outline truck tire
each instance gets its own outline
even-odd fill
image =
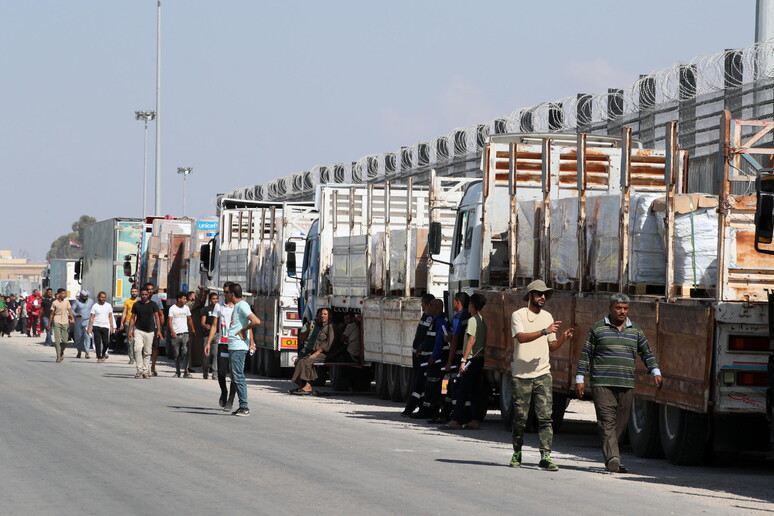
[[[350,372],[346,366],[330,366],[330,378],[331,386],[334,391],[348,391],[351,383],[350,378]]]
[[[400,373],[399,377],[400,381],[400,388],[403,401],[404,400],[408,400],[408,398],[411,394],[412,390],[412,384],[413,380],[412,369],[408,367],[400,367]]]
[[[570,401],[570,396],[565,393],[561,393],[553,392],[552,401],[552,426],[554,432],[560,432],[566,411]]]
[[[659,409],[656,403],[649,401],[636,398],[633,401],[628,424],[628,434],[635,456],[643,458],[663,458],[664,455],[660,439],[659,418]]]
[[[503,373],[500,378],[500,410],[504,427],[508,431],[512,431],[513,417],[514,411],[512,397],[512,385],[511,374]]]
[[[354,369],[351,373],[352,374],[351,383],[353,391],[358,392],[370,392],[373,375],[373,370],[369,367],[365,367],[363,368]]]
[[[699,465],[702,461],[707,440],[708,428],[706,416],[668,405],[660,405],[659,417],[660,423],[660,435],[662,447],[665,457],[670,463],[678,465]]]
[[[379,399],[389,399],[388,373],[387,368],[385,364],[378,363],[374,365],[374,379],[376,386],[376,394]]]
[[[280,353],[274,350],[266,349],[264,357],[264,365],[265,375],[271,378],[279,378],[282,373],[280,358]]]
[[[400,378],[402,368],[397,365],[391,364],[387,366],[388,368],[388,382],[390,398],[393,402],[398,402],[402,403],[405,399],[402,394]]]

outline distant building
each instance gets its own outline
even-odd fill
[[[37,286],[40,282],[43,271],[47,264],[45,263],[29,263],[27,259],[23,258],[13,258],[11,250],[0,250],[0,280],[25,280]]]

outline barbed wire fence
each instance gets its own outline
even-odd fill
[[[363,156],[357,161],[315,166],[309,170],[227,192],[224,196],[240,199],[274,201],[311,199],[317,186],[323,184],[364,183],[388,180],[400,181],[410,177],[428,175],[432,167],[441,175],[477,175],[477,162],[488,135],[518,132],[586,132],[594,134],[618,135],[623,126],[631,126],[634,134],[646,147],[663,148],[666,123],[677,119],[681,127],[680,144],[691,156],[692,179],[691,190],[711,192],[719,134],[717,121],[723,109],[730,109],[736,117],[754,119],[771,119],[774,112],[774,39],[741,49],[735,49],[699,56],[687,62],[656,70],[641,77],[625,88],[612,88],[596,94],[581,93],[556,100],[518,109],[508,114],[473,126],[456,128],[427,142],[418,142],[395,151]],[[471,166],[454,166],[468,162]]]

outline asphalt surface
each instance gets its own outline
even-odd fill
[[[747,459],[731,468],[677,467],[660,460],[641,460],[625,452],[623,460],[632,474],[610,475],[602,467],[590,403],[572,402],[563,431],[554,437],[554,457],[561,469],[554,474],[538,469],[537,435],[528,434],[524,468],[509,468],[510,438],[496,414],[488,417],[480,431],[443,432],[428,424],[398,417],[402,406],[365,395],[333,393],[328,397],[300,397],[288,395],[289,381],[248,376],[251,417],[236,418],[218,408],[218,385],[212,380],[174,378],[172,364],[160,358],[159,377],[137,381],[125,355],[114,355],[105,363],[75,358],[75,350],[68,348],[64,363],[56,364],[53,349],[40,344],[40,340],[14,336],[0,339],[5,367],[0,379],[0,514],[316,514],[646,514],[761,514],[774,511],[774,469],[769,459]]]

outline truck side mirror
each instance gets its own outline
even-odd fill
[[[81,276],[83,264],[83,258],[80,258],[79,260],[75,262],[74,267],[74,279],[80,283],[81,281]]]
[[[296,243],[288,240],[285,244],[285,250],[287,254],[286,265],[287,263],[287,272],[288,276],[295,277],[297,276],[296,269]]]
[[[200,261],[200,273],[206,273],[210,271],[211,264],[210,263],[210,244],[208,243],[200,246],[200,251],[199,255]]]
[[[762,169],[756,181],[757,201],[756,205],[755,222],[755,247],[756,251],[766,254],[774,254],[774,250],[760,249],[759,244],[767,245],[771,244],[774,236],[774,169]]]
[[[441,250],[442,236],[442,227],[440,222],[431,222],[429,228],[428,241],[429,255],[436,255],[440,254]]]
[[[133,275],[131,259],[131,255],[126,255],[124,258],[123,266],[123,270],[124,276],[129,277]]]

